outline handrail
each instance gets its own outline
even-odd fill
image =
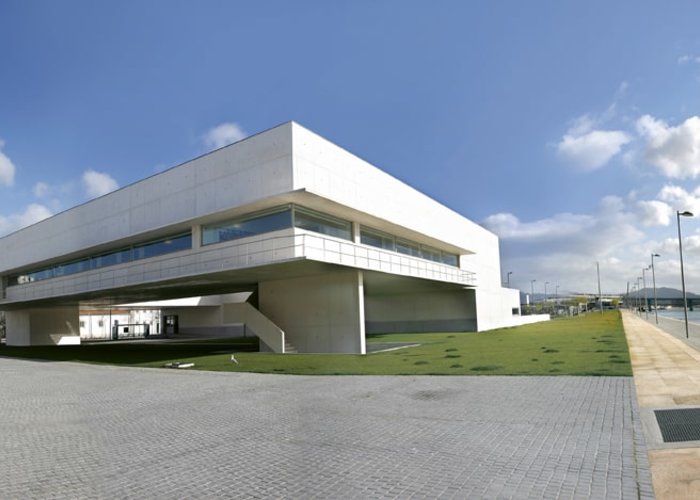
[[[206,259],[206,255],[217,254],[224,249],[230,250],[244,248],[244,252],[230,252],[228,259],[236,259],[245,256],[245,265],[259,264],[279,260],[279,257],[296,258],[310,258],[308,250],[320,250],[322,254],[314,253],[312,258],[365,269],[378,270],[402,274],[413,275],[409,272],[399,272],[397,266],[425,274],[425,277],[455,281],[470,285],[475,285],[475,273],[445,264],[340,239],[308,233],[257,239],[253,241],[223,246],[219,244],[214,248],[198,252],[200,264],[221,259]],[[271,258],[259,260],[255,257],[267,254]],[[231,267],[243,267],[235,265]]]
[[[71,294],[93,289],[89,285],[104,280],[112,281],[111,287],[125,286],[136,283],[149,282],[220,271],[237,269],[294,260],[309,259],[363,269],[456,283],[468,286],[476,286],[476,273],[441,263],[327,236],[304,233],[290,235],[276,236],[242,242],[228,242],[131,262],[60,277],[8,287],[7,295],[24,296],[13,300],[28,300],[63,294]]]
[[[224,304],[223,309],[223,319],[224,323],[243,323],[249,328],[275,353],[285,353],[285,332],[281,329],[271,320],[257,309],[247,302],[241,303],[232,303]]]

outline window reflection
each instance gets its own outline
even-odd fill
[[[9,286],[34,282],[100,268],[170,253],[192,248],[192,237],[190,232],[162,239],[153,241],[114,251],[60,264],[28,272],[24,274],[10,277],[8,281]]]
[[[457,267],[459,266],[459,259],[458,255],[442,251],[438,249],[407,240],[396,237],[388,233],[364,227],[361,227],[360,234],[360,240],[362,244],[397,252],[403,254],[421,258]]]
[[[300,207],[294,207],[294,225],[299,228],[348,240],[352,240],[352,227],[351,222],[340,219],[324,214]]]
[[[284,209],[252,216],[248,215],[237,219],[214,225],[204,226],[202,234],[202,244],[205,245],[238,239],[292,227],[292,213],[290,208],[284,208]]]

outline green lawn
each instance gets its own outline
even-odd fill
[[[231,339],[162,344],[156,343],[89,345],[54,347],[0,347],[0,355],[36,359],[104,363],[152,367],[162,367],[165,363],[175,361],[195,363],[195,369],[222,371],[238,371],[297,374],[458,375],[608,375],[631,376],[629,355],[619,312],[610,310],[604,314],[592,313],[584,316],[480,333],[385,334],[367,337],[368,343],[411,342],[420,346],[366,355],[317,355],[305,354],[279,355],[258,353],[255,339]],[[236,352],[237,365],[229,360],[231,352]]]

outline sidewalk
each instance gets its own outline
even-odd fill
[[[655,494],[660,499],[700,498],[700,441],[688,441],[672,443],[663,442],[653,410],[700,407],[700,353],[681,340],[627,311],[623,311],[622,316],[629,349],[639,405],[643,421]]]

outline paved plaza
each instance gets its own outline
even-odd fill
[[[193,372],[0,359],[0,470],[0,498],[613,498],[649,498],[653,495],[632,377],[325,377]]]
[[[690,441],[664,442],[654,411],[661,410],[700,409],[700,353],[696,350],[698,325],[690,325],[690,341],[686,341],[684,323],[676,320],[660,320],[660,326],[664,331],[656,327],[653,316],[648,322],[634,313],[623,311],[623,318],[631,359],[638,398],[650,463],[654,488],[657,498],[673,500],[684,498],[693,499],[700,498],[700,441]],[[692,421],[687,421],[680,428],[688,432],[694,429]]]

